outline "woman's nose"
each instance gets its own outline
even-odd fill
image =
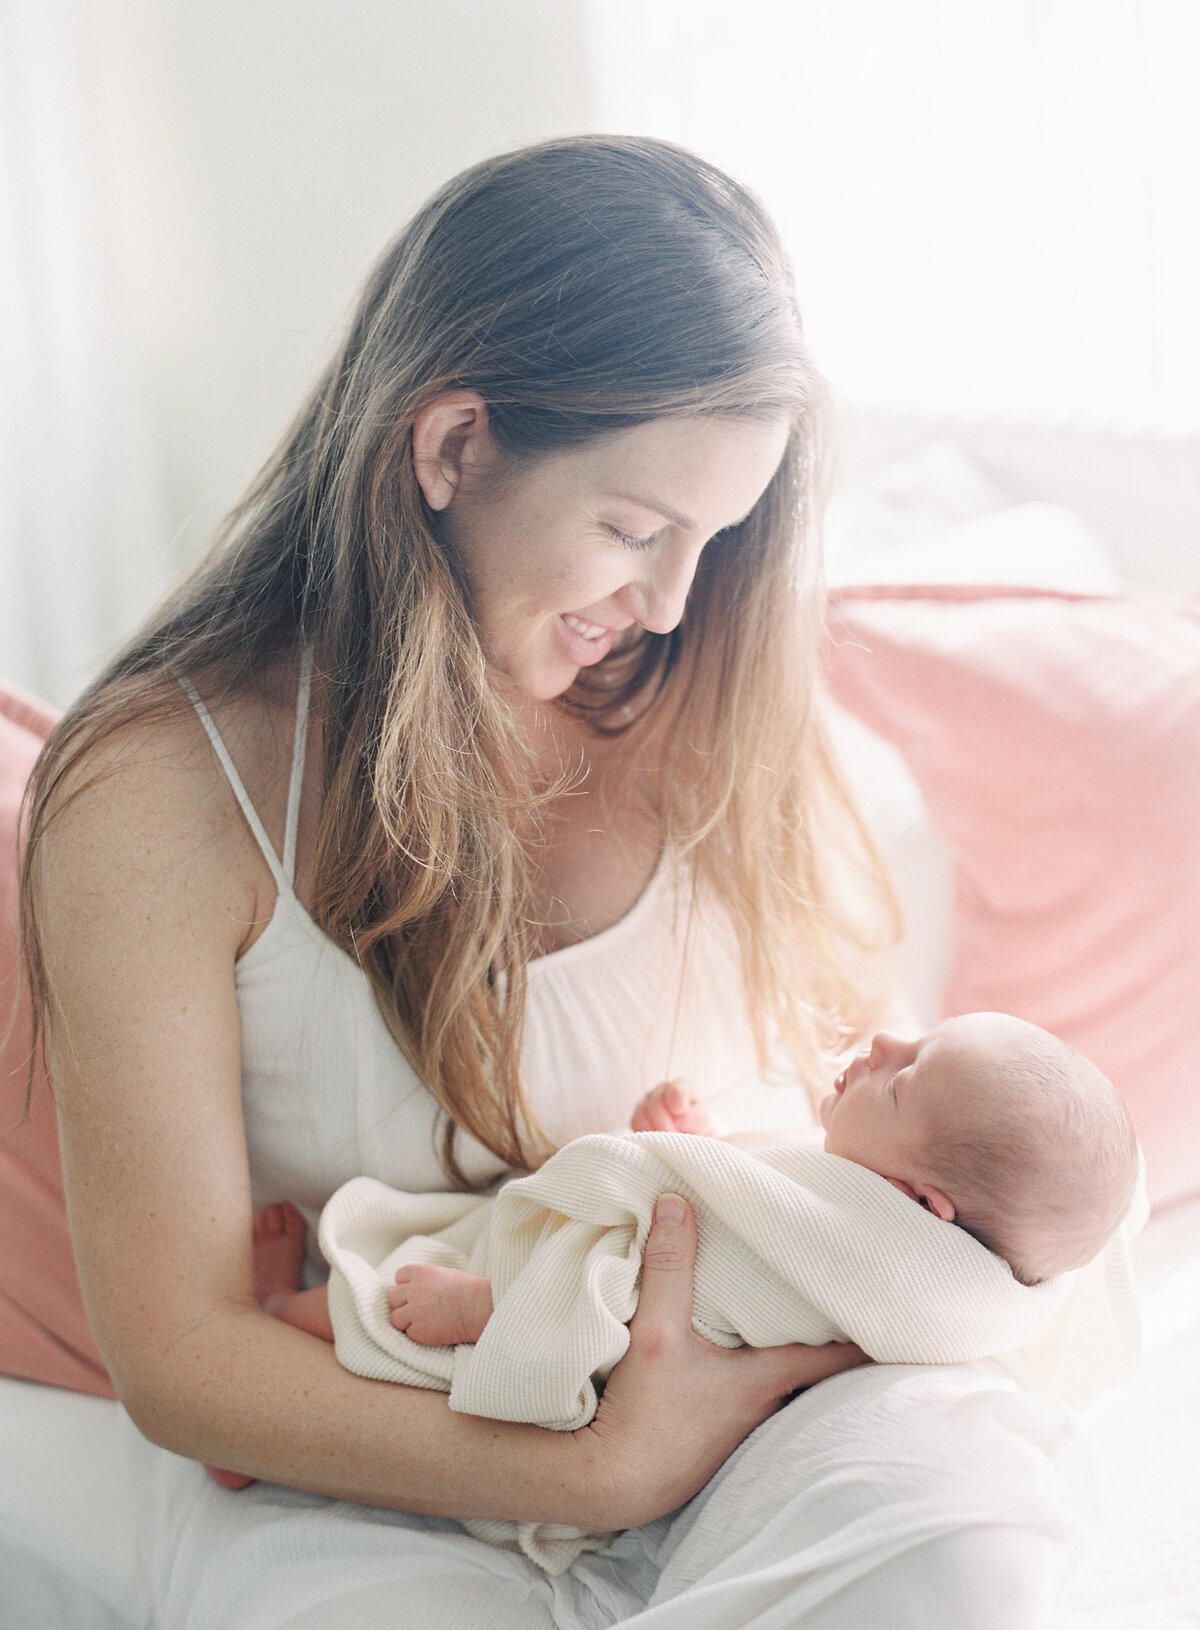
[[[664,634],[674,629],[681,620],[699,559],[699,549],[667,546],[656,552],[656,558],[647,561],[646,567],[618,596],[625,610],[650,632]]]

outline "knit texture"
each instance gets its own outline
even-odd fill
[[[331,1265],[330,1308],[339,1360],[358,1375],[449,1391],[451,1409],[571,1431],[593,1418],[598,1388],[629,1346],[627,1325],[636,1307],[642,1254],[656,1199],[664,1190],[680,1193],[695,1206],[699,1233],[693,1323],[699,1333],[723,1346],[854,1341],[878,1362],[944,1364],[1018,1351],[1024,1380],[1077,1404],[1133,1371],[1138,1353],[1137,1320],[1125,1243],[1118,1235],[1090,1268],[1030,1288],[1017,1282],[1006,1264],[962,1230],[931,1215],[872,1171],[824,1152],[792,1147],[737,1148],[718,1139],[671,1133],[586,1136],[565,1146],[537,1173],[510,1183],[496,1196],[399,1193],[370,1178],[356,1178],[334,1194],[321,1217],[320,1244]],[[429,1261],[489,1275],[496,1309],[477,1344],[455,1348],[419,1346],[390,1324],[387,1292],[399,1265]],[[469,1523],[479,1537],[519,1546],[551,1572],[562,1571],[584,1547],[605,1542],[556,1525]]]

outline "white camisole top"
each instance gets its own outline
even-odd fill
[[[296,839],[307,735],[310,668],[306,657],[301,671],[282,857],[274,849],[210,714],[190,681],[182,681],[278,887],[269,925],[236,965],[236,991],[241,1027],[243,1104],[255,1209],[290,1199],[313,1226],[332,1192],[353,1176],[367,1175],[413,1193],[451,1189],[438,1157],[443,1113],[391,1036],[362,968],[316,926],[294,891]],[[722,1110],[758,1083],[760,1074],[747,1018],[735,937],[726,919],[693,903],[687,868],[662,861],[637,904],[611,928],[530,962],[522,1062],[531,1106],[554,1143],[627,1125],[636,1101],[659,1082],[682,1074]],[[459,1158],[472,1179],[489,1181],[508,1170],[494,1154],[460,1131]],[[787,1092],[786,1122],[809,1125],[812,1115],[800,1089]]]

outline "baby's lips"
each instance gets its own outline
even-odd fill
[[[856,1055],[843,1070],[834,1083],[834,1090],[839,1094],[845,1091],[851,1074],[855,1073],[856,1080],[860,1078],[863,1073],[869,1072],[870,1064],[869,1055],[864,1052]]]

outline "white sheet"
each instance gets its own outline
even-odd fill
[[[1082,1416],[1083,1432],[1095,1455],[1098,1480],[1097,1532],[1067,1593],[1054,1630],[1197,1630],[1200,1612],[1200,1201],[1153,1218],[1134,1246],[1135,1263],[1144,1291],[1146,1357],[1136,1381],[1103,1397]],[[0,1380],[0,1624],[7,1630],[133,1630],[146,1622],[137,1594],[133,1539],[133,1502],[122,1449],[118,1406],[12,1380]],[[224,1508],[240,1523],[251,1508],[253,1492],[229,1496]],[[513,1630],[537,1630],[537,1620],[516,1615]],[[173,1475],[192,1478],[192,1470],[168,1458]],[[372,1618],[364,1615],[351,1630],[376,1630]],[[481,1610],[479,1624],[494,1628],[501,1622]],[[195,1473],[197,1498],[211,1498]],[[931,1610],[926,1624],[947,1622]],[[620,1547],[615,1559],[634,1566]]]
[[[193,1466],[146,1446],[140,1451],[140,1514],[157,1622],[174,1630],[357,1630],[430,1625],[476,1630],[779,1630],[864,1630],[888,1599],[890,1630],[927,1630],[931,1623],[995,1630],[1040,1628],[1047,1589],[1063,1577],[1081,1543],[1079,1434],[1066,1407],[1023,1392],[996,1365],[880,1366],[854,1371],[812,1389],[753,1434],[700,1495],[678,1514],[620,1536],[610,1552],[585,1554],[569,1572],[552,1578],[519,1553],[470,1540],[455,1524],[394,1515],[257,1486],[238,1496],[221,1491]],[[954,1609],[969,1600],[971,1615],[938,1619],[936,1605]]]
[[[1200,1625],[1200,1198],[1155,1216],[1133,1252],[1143,1290],[1144,1359],[1135,1383],[1100,1397],[1081,1417],[1096,1459],[1098,1488],[1095,1536],[1065,1594],[1058,1630],[1193,1630]]]
[[[124,1630],[143,1624],[133,1541],[132,1509],[120,1407],[109,1401],[0,1377],[0,1625],[5,1630]]]

